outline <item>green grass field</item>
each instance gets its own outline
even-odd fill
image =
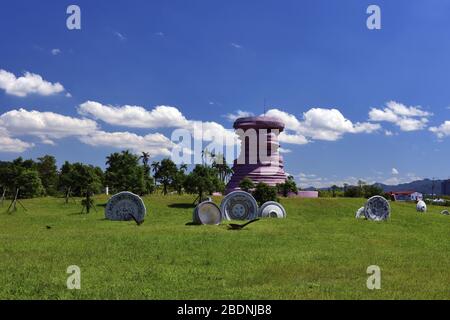
[[[22,201],[29,211],[20,210],[12,214],[6,214],[7,203],[0,208],[0,299],[416,299],[450,299],[450,217],[440,215],[441,207],[430,207],[427,214],[416,213],[414,204],[392,203],[392,220],[380,223],[354,219],[355,211],[364,204],[364,199],[282,199],[288,214],[288,219],[269,219],[260,221],[241,231],[228,231],[226,226],[185,226],[192,218],[192,196],[167,196],[155,195],[145,198],[148,214],[145,223],[139,227],[133,222],[115,222],[104,220],[103,207],[88,215],[78,213],[82,210],[79,204],[64,205],[62,199],[47,198]],[[368,265],[379,265],[382,273],[381,290],[368,290],[366,286]],[[81,269],[81,290],[68,290],[66,285],[68,265],[78,265]],[[97,198],[97,204],[106,203],[106,197]]]

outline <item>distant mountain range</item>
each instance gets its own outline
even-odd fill
[[[446,180],[435,180],[425,179],[421,180],[413,181],[409,183],[405,183],[397,185],[388,185],[380,183],[374,184],[380,187],[386,192],[397,191],[416,191],[425,194],[433,194],[433,182],[434,184],[434,194],[440,195],[442,192],[442,182]],[[311,186],[310,188],[302,189],[307,191],[309,190],[318,190],[312,187]],[[327,190],[330,188],[320,188],[319,190]]]
[[[432,194],[433,192],[438,195],[442,193],[442,182],[445,180],[435,180],[425,179],[423,180],[419,180],[408,183],[401,184],[397,185],[387,185],[380,183],[376,183],[376,185],[382,188],[385,192],[398,191],[416,191],[425,194]],[[433,183],[434,185],[434,191],[433,188]]]

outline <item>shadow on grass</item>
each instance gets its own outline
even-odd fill
[[[201,226],[202,224],[194,222],[190,221],[192,222],[188,222],[184,225],[187,226]]]
[[[195,204],[189,203],[177,203],[173,204],[169,204],[168,207],[173,208],[187,209],[191,208],[195,208],[196,206]]]

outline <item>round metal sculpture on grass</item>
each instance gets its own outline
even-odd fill
[[[389,203],[384,197],[378,196],[374,196],[369,199],[366,203],[364,209],[364,213],[365,217],[369,220],[376,221],[382,221],[386,220],[390,217],[390,213],[391,211]]]
[[[285,218],[286,216],[286,211],[282,205],[280,203],[272,201],[271,201],[264,203],[259,210],[259,216],[263,218]]]
[[[205,201],[196,206],[193,213],[193,222],[196,224],[213,225],[217,225],[221,223],[222,217],[221,212],[218,206],[214,203],[210,201]]]
[[[235,191],[230,193],[222,200],[220,208],[221,210],[223,219],[230,220],[251,220],[257,218],[258,214],[258,205],[256,201],[252,195],[246,192],[242,191]]]
[[[416,206],[416,208],[417,212],[421,212],[423,213],[427,211],[427,206],[425,202],[423,201],[419,201]]]
[[[127,191],[126,191],[115,194],[108,202],[105,209],[105,215],[106,219],[110,220],[119,221],[125,221],[134,220],[138,223],[143,221],[145,217],[146,213],[146,208],[141,198],[137,195]]]
[[[441,214],[446,215],[450,215],[450,212],[447,210],[443,210],[442,212],[441,210]]]

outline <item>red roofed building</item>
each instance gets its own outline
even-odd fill
[[[396,201],[418,201],[423,200],[423,194],[415,191],[397,191],[395,192],[391,192],[389,193],[393,198]]]

